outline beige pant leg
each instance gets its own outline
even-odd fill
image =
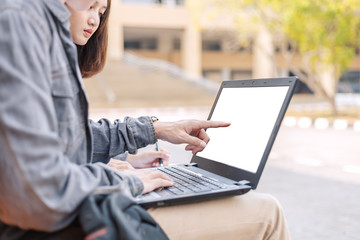
[[[284,214],[280,205],[276,199],[269,195],[257,193],[251,191],[245,195],[195,203],[149,209],[148,211],[152,216],[156,220],[171,239],[178,239],[185,240],[190,239],[205,240],[214,239],[220,240],[231,239],[258,240],[262,239],[277,240],[283,240],[290,239]]]

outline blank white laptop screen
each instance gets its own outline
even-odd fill
[[[206,133],[210,136],[210,140],[205,150],[196,155],[219,162],[251,172],[256,173],[277,118],[289,88],[288,86],[277,86],[273,87],[228,88],[223,88],[220,96],[211,117],[211,120],[231,122],[231,126],[227,128],[208,129]]]

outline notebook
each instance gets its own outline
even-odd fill
[[[231,122],[230,126],[226,128],[217,128],[207,129],[210,140],[203,151],[193,155],[190,163],[186,164],[157,168],[175,179],[174,186],[142,195],[136,198],[136,202],[146,208],[151,207],[157,207],[211,199],[234,195],[241,195],[252,189],[256,189],[277,134],[295,88],[297,77],[260,79],[224,81],[221,85],[209,115],[208,120]]]

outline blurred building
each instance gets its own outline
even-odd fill
[[[259,73],[264,72],[266,77],[271,70],[266,70],[266,63],[260,62],[262,57],[255,58],[256,53],[250,45],[246,47],[236,46],[237,42],[229,24],[228,28],[226,21],[222,22],[218,32],[214,27],[205,25],[198,29],[195,25],[190,11],[185,4],[185,0],[112,0],[112,13],[110,18],[109,41],[109,57],[120,59],[127,50],[140,56],[164,60],[174,64],[184,69],[189,73],[195,76],[203,76],[216,81],[235,79],[244,79],[254,77],[262,77]],[[344,76],[341,81],[347,81],[347,76],[360,76],[360,58],[359,53],[348,71],[353,74]],[[282,76],[292,75],[286,69],[286,63],[280,54],[276,55],[277,71]],[[349,78],[356,84],[360,84],[360,77],[358,78]],[[300,64],[300,58],[295,59],[294,64]]]

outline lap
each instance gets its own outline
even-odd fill
[[[208,201],[173,206],[148,209],[148,213],[156,220],[171,239],[250,239],[254,240],[261,239],[290,239],[287,228],[285,219],[280,205],[271,195],[256,193],[252,191],[244,195],[224,198]],[[66,228],[57,232],[49,233],[23,230],[0,223],[0,239],[83,239],[85,235],[79,224],[75,221],[73,224]]]
[[[287,230],[285,221],[280,204],[272,196],[251,191],[245,195],[224,198],[208,201],[166,207],[152,208],[148,210],[150,214],[160,225],[169,236],[172,239],[232,239],[236,236],[237,239],[271,239],[276,236],[282,239],[279,235],[286,235]]]

